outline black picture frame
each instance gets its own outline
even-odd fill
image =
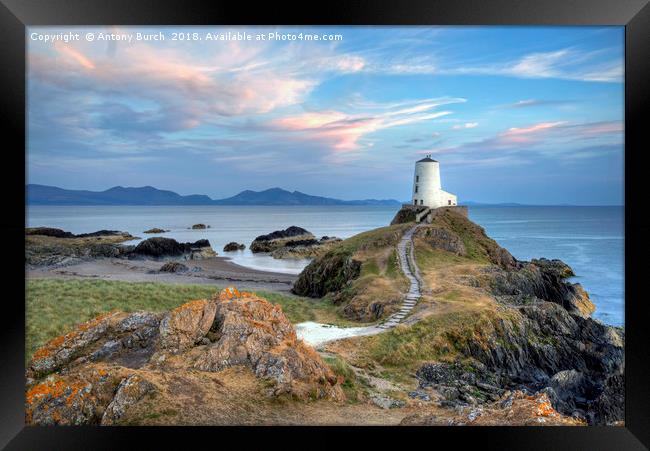
[[[403,446],[455,446],[473,442],[482,449],[629,450],[650,448],[650,369],[650,340],[643,278],[648,256],[647,234],[650,230],[644,192],[647,146],[643,146],[647,127],[643,118],[648,116],[650,68],[650,7],[647,0],[491,0],[331,1],[299,5],[286,2],[240,2],[184,0],[0,0],[0,100],[4,149],[4,174],[0,177],[5,211],[0,216],[0,229],[6,251],[3,278],[5,285],[0,331],[0,445],[12,449],[113,449],[135,447],[143,434],[148,448],[182,439],[196,441],[192,446],[201,446],[199,440],[225,447],[226,433],[234,446],[252,447],[251,440],[265,444],[313,441],[317,445],[337,447],[343,444],[334,434],[346,432],[346,441],[359,437],[367,447],[395,438]],[[370,25],[624,25],[626,30],[625,81],[625,236],[626,400],[625,427],[429,428],[225,428],[216,431],[211,428],[175,428],[26,427],[24,423],[24,277],[25,177],[20,165],[24,167],[25,125],[25,27],[33,25],[115,25],[205,25],[239,24]],[[298,440],[291,434],[305,434]]]

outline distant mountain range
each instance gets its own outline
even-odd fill
[[[245,190],[234,196],[228,198],[214,200],[206,195],[180,195],[172,191],[158,189],[150,186],[140,187],[125,187],[117,186],[103,191],[71,190],[50,186],[34,184],[27,184],[26,189],[27,205],[34,205],[363,205],[398,206],[402,203],[394,199],[379,200],[371,199],[346,201],[338,199],[310,195],[297,191],[292,192],[279,188],[273,188],[261,191]]]

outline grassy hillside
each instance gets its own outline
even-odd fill
[[[303,272],[294,286],[294,291],[299,294],[325,298],[339,307],[339,311],[347,318],[358,321],[371,322],[384,317],[395,311],[408,287],[407,281],[400,270],[397,257],[396,246],[404,231],[411,227],[407,223],[381,228],[359,234],[343,241],[325,254],[313,261]]]

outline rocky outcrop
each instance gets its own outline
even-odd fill
[[[191,229],[198,230],[206,229],[211,227],[209,225],[205,226],[207,225],[200,223],[198,224],[196,224],[192,225]]]
[[[36,235],[53,237],[58,238],[71,238],[76,236],[70,232],[64,231],[60,229],[47,227],[37,227],[35,228],[26,228],[25,233],[27,235]]]
[[[168,312],[161,321],[159,330],[160,334],[160,346],[164,349],[176,353],[184,351],[192,347],[202,340],[211,328],[214,321],[217,306],[215,302],[204,300],[194,300]]]
[[[295,226],[291,226],[286,229],[275,231],[274,232],[256,237],[249,247],[252,253],[271,252],[284,246],[293,241],[315,240],[315,236],[308,231],[300,227]]]
[[[445,251],[461,256],[467,256],[467,251],[462,240],[458,235],[447,229],[439,227],[428,227],[423,229],[420,235],[429,246],[435,249],[439,249]]]
[[[487,235],[482,227],[470,220],[456,209],[438,208],[433,216],[431,224],[420,227],[415,235],[431,247],[482,262],[491,263],[507,270],[515,268],[518,261],[505,249]]]
[[[623,335],[621,331],[580,315],[571,313],[561,306],[552,302],[539,301],[495,317],[477,319],[472,335],[449,335],[459,354],[475,364],[464,367],[460,375],[444,367],[443,374],[451,374],[450,378],[438,377],[439,371],[431,371],[431,367],[424,366],[418,373],[426,383],[440,384],[442,379],[459,381],[462,386],[469,386],[464,392],[475,390],[476,395],[471,399],[466,398],[462,389],[453,398],[454,402],[460,401],[470,405],[491,399],[491,394],[499,394],[501,390],[516,388],[533,392],[544,391],[553,403],[555,409],[567,415],[576,415],[587,420],[591,424],[610,424],[623,419],[623,396],[621,380],[624,370]],[[486,384],[499,390],[486,390]],[[450,393],[447,386],[441,392]]]
[[[421,206],[403,206],[396,214],[392,220],[390,224],[392,225],[413,222],[416,220],[416,215],[426,210],[429,207]]]
[[[270,253],[275,258],[312,258],[317,257],[325,253],[342,240],[336,237],[323,236],[321,239],[314,239],[290,241],[283,246]]]
[[[493,295],[503,302],[522,305],[540,299],[560,305],[571,313],[585,317],[589,317],[595,308],[587,293],[580,284],[567,282],[566,278],[574,274],[569,266],[559,260],[538,259],[530,262],[517,262],[514,267],[508,270],[492,267],[485,270],[489,275],[489,279]]]
[[[545,393],[529,394],[523,391],[506,392],[500,399],[481,406],[475,406],[461,407],[455,410],[449,415],[435,415],[418,413],[410,415],[403,419],[400,424],[410,426],[500,426],[504,425],[513,426],[581,426],[586,424],[583,420],[561,414],[554,409],[549,398]]]
[[[278,395],[286,393],[301,398],[307,398],[311,396],[318,398],[343,399],[343,395],[337,383],[337,378],[312,349],[297,338],[294,328],[284,315],[281,308],[249,293],[240,293],[232,288],[220,294],[213,326],[211,330],[214,340],[196,360],[193,367],[205,371],[218,371],[231,366],[242,365],[249,367],[258,377],[275,381],[272,393]]]
[[[49,228],[26,229],[25,244],[25,263],[29,266],[44,266],[48,265],[61,266],[95,258],[121,257],[125,255],[126,249],[120,243],[136,238],[125,232],[103,230],[91,233],[76,235],[59,229]]]
[[[189,271],[189,268],[185,265],[179,262],[171,261],[162,265],[159,270],[161,272],[178,273],[185,272]]]
[[[187,259],[193,259],[208,258],[217,255],[210,246],[209,241],[205,239],[199,240],[193,243],[180,243],[173,239],[161,237],[154,237],[142,241],[133,249],[128,254],[128,258],[146,257],[150,258],[183,257]]]
[[[125,375],[121,370],[111,372],[102,367],[88,366],[81,371],[70,374],[55,374],[40,382],[28,387],[25,396],[25,419],[27,424],[46,425],[77,425],[98,424],[104,414],[105,409],[112,401],[115,390]]]
[[[137,374],[132,374],[121,381],[113,398],[102,415],[101,425],[112,425],[117,423],[124,415],[129,407],[135,404],[139,401],[146,395],[155,391],[156,386]]]
[[[153,352],[152,346],[157,340],[159,323],[161,318],[160,314],[144,312],[138,312],[129,314],[121,312],[111,312],[99,316],[87,322],[80,324],[67,334],[55,338],[35,352],[27,368],[27,375],[29,379],[37,379],[75,363],[107,361],[116,362],[128,367],[139,367]]]
[[[297,339],[294,328],[284,315],[280,307],[252,294],[229,288],[209,299],[191,301],[167,313],[137,312],[133,313],[113,312],[105,314],[78,326],[70,333],[52,340],[36,352],[27,369],[26,418],[28,424],[121,424],[131,408],[162,392],[173,392],[167,385],[182,377],[202,381],[201,373],[218,373],[233,366],[248,369],[263,382],[268,397],[285,395],[302,400],[324,398],[338,401],[345,400],[338,379],[313,349]]]
[[[159,228],[153,228],[145,231],[142,233],[151,234],[157,234],[162,233],[169,232],[169,230],[167,230]]]
[[[244,250],[246,246],[242,244],[235,242],[229,242],[224,246],[223,251],[225,252],[229,252],[241,250]]]
[[[94,232],[89,233],[75,234],[55,228],[45,227],[37,227],[35,228],[27,228],[25,232],[26,235],[37,235],[58,238],[85,238],[98,237],[113,236],[124,237],[128,239],[136,238],[125,232],[110,230],[104,230],[104,229]]]
[[[351,281],[359,277],[361,269],[361,262],[352,258],[351,253],[337,250],[329,252],[313,261],[300,273],[299,277],[292,287],[292,292],[299,295],[313,297],[321,297],[330,292],[339,291]]]

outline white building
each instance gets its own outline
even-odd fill
[[[432,208],[436,208],[446,206],[457,206],[457,196],[442,190],[441,185],[439,162],[432,159],[430,155],[426,157],[416,162],[415,167],[412,201],[412,205],[425,206]]]

